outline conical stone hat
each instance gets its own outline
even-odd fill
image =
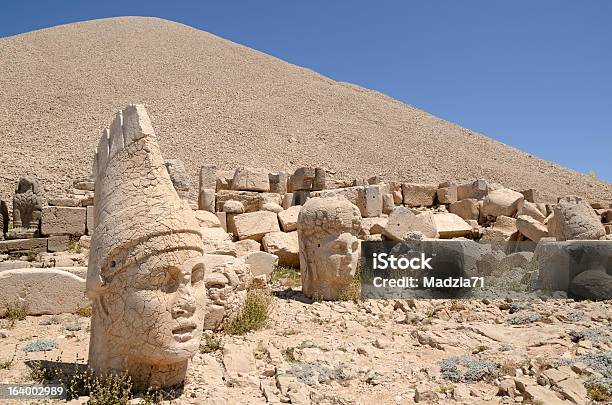
[[[143,105],[130,105],[122,111],[118,112],[110,127],[103,131],[96,153],[93,166],[95,182],[94,218],[95,230],[92,237],[86,289],[89,296],[93,297],[107,284],[114,274],[131,263],[137,263],[148,256],[166,251],[187,250],[203,251],[200,229],[192,210],[180,199],[174,188],[167,170],[149,118]]]

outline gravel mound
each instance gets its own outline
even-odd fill
[[[612,185],[537,158],[378,93],[351,84],[336,82],[311,71],[185,25],[155,18],[122,17],[71,24],[0,39],[0,193],[6,199],[11,197],[19,175],[34,174],[40,178],[48,196],[56,195],[69,188],[76,177],[89,175],[93,151],[102,129],[109,125],[116,111],[131,103],[146,104],[166,159],[177,158],[183,160],[195,186],[199,166],[212,163],[228,170],[240,165],[258,166],[273,170],[291,170],[303,165],[321,166],[336,172],[338,177],[353,178],[379,174],[392,179],[423,182],[485,178],[517,189],[536,188],[549,200],[559,195],[576,194],[592,200],[612,200]]]

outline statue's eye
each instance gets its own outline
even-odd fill
[[[173,293],[178,289],[180,282],[180,275],[181,273],[179,269],[175,267],[168,267],[165,272],[163,279],[162,285],[160,286],[162,291],[169,293]]]
[[[191,282],[193,286],[197,285],[203,281],[205,272],[205,268],[203,263],[198,263],[193,267],[191,277]]]

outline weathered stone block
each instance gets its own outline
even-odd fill
[[[260,242],[265,234],[271,232],[280,231],[277,214],[267,211],[259,211],[255,212],[242,214],[234,216],[234,223],[237,235],[240,240],[247,239],[252,239]]]
[[[594,211],[589,204],[581,200],[569,198],[560,199],[560,203],[555,206],[552,217],[549,218],[547,224],[550,235],[554,237],[559,241],[570,240],[596,240],[606,235],[606,233],[600,217]]]
[[[232,190],[249,191],[256,191],[265,192],[270,191],[269,173],[266,169],[260,168],[240,167],[235,170],[232,182]]]
[[[432,206],[434,203],[438,187],[436,184],[426,184],[406,183],[402,183],[403,202],[404,204],[415,207],[422,206]]]
[[[299,244],[297,231],[287,233],[283,232],[272,232],[265,235],[262,240],[262,246],[265,251],[274,255],[278,256],[280,265],[284,265],[299,268]]]
[[[465,237],[472,234],[472,227],[459,216],[451,213],[438,213],[433,215],[433,217],[440,239],[448,239],[458,237]]]
[[[280,172],[276,173],[269,173],[270,192],[275,193],[283,194],[287,192],[287,188],[289,179],[289,174],[285,172]]]
[[[66,197],[52,197],[47,199],[47,204],[50,206],[73,207],[79,207],[80,205],[80,199],[76,198]]]
[[[510,189],[498,189],[489,192],[487,196],[483,199],[482,214],[483,216],[489,218],[495,218],[499,216],[507,216],[511,217],[515,215],[519,209],[523,206],[524,196],[520,193]]]
[[[457,192],[457,199],[460,200],[471,198],[479,200],[483,198],[487,195],[489,191],[489,187],[487,181],[482,179],[479,179],[473,182],[465,183],[458,185]]]
[[[221,190],[217,192],[216,201],[216,212],[224,212],[224,203],[229,200],[233,200],[241,202],[243,204],[245,212],[254,212],[259,210],[260,204],[260,193],[252,191]]]
[[[532,203],[536,203],[540,202],[539,199],[538,191],[535,189],[529,189],[521,191],[521,195],[522,193],[526,201]]]
[[[85,280],[75,275],[65,271],[54,269],[32,269],[19,269],[0,272],[0,316],[5,314],[7,306],[16,302],[22,302],[26,307],[29,315],[73,313],[77,308],[88,305],[88,301],[85,297]]]
[[[208,189],[216,189],[216,184],[218,168],[216,165],[204,165],[206,166],[201,166],[199,174],[199,190]]]
[[[93,206],[87,206],[86,209],[86,223],[87,233],[88,235],[92,235],[95,229],[95,217],[94,213],[95,207]]]
[[[205,210],[211,212],[215,212],[215,202],[216,196],[215,189],[200,189],[198,197],[198,210]]]
[[[203,210],[195,210],[194,213],[195,217],[198,222],[200,227],[205,228],[222,228],[219,218],[216,214]]]
[[[48,239],[48,246],[47,250],[50,252],[56,252],[67,251],[69,248],[70,240],[70,236],[66,235],[59,235],[55,236],[50,236]]]
[[[359,209],[362,217],[376,217],[382,215],[383,201],[383,196],[381,192],[381,185],[372,185],[359,189],[358,192],[357,206]]]
[[[41,225],[41,233],[44,235],[76,235],[78,236],[86,234],[86,208],[62,207],[43,207]]]
[[[215,176],[216,174],[215,188],[217,192],[224,190],[232,190],[232,180],[234,175],[234,171],[221,170],[217,170]]]
[[[302,206],[293,206],[283,211],[278,213],[278,216],[281,227],[284,232],[289,232],[297,230],[297,225],[298,215]]]
[[[247,253],[243,258],[246,264],[250,265],[250,269],[254,277],[260,276],[262,275],[269,276],[277,265],[279,261],[279,257],[273,254],[266,252],[260,251]]]
[[[215,214],[219,220],[220,223],[222,228],[227,232],[227,214],[224,212],[216,212]]]
[[[36,238],[32,239],[19,239],[3,241],[0,241],[0,254],[13,253],[23,253],[27,254],[28,252],[39,253],[47,251],[47,245],[48,241],[47,238]]]
[[[550,236],[547,227],[547,226],[530,216],[524,215],[519,215],[516,222],[517,230],[529,239],[537,243],[541,238]]]
[[[282,198],[282,202],[281,205],[285,210],[289,208],[294,205],[294,194],[292,193],[285,193]]]
[[[449,204],[453,203],[457,201],[457,184],[450,182],[446,182],[439,185],[437,192],[437,199],[440,204]]]
[[[168,171],[170,178],[175,189],[180,197],[184,199],[188,198],[189,193],[191,188],[191,183],[183,162],[178,159],[165,159],[165,165]]]
[[[382,233],[387,239],[402,241],[411,232],[421,232],[425,237],[434,238],[439,236],[432,212],[426,212],[416,215],[407,207],[397,207],[389,216],[387,225]]]
[[[315,168],[309,167],[301,167],[296,169],[290,180],[291,182],[291,192],[300,191],[310,191],[313,189],[313,185],[315,178],[316,173]]]
[[[450,204],[449,208],[449,212],[457,215],[465,220],[478,220],[480,215],[480,210],[478,200],[474,199],[464,199]]]

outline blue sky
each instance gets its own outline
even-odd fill
[[[600,179],[612,180],[612,1],[516,0],[506,2],[485,0],[409,1],[265,1],[105,1],[101,2],[85,1],[21,1],[2,4],[0,12],[0,37],[70,22],[121,15],[155,16],[181,22],[311,69],[336,80],[351,82],[376,90],[510,145],[585,173],[593,170]]]

